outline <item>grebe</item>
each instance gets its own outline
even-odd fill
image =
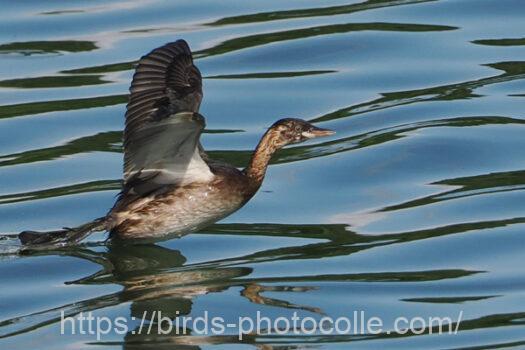
[[[149,240],[155,240],[178,236],[201,229],[235,212],[253,197],[262,184],[270,158],[279,149],[289,144],[298,143],[312,138],[331,135],[333,131],[316,127],[304,120],[289,118],[279,120],[270,127],[259,142],[247,167],[242,171],[229,164],[221,163],[208,158],[199,141],[206,120],[198,112],[203,95],[201,73],[193,63],[192,54],[188,45],[184,40],[178,40],[153,50],[139,60],[130,88],[130,97],[125,115],[124,146],[124,173],[123,188],[115,204],[106,216],[78,227],[46,232],[23,231],[18,237],[25,246],[50,245],[57,246],[78,242],[94,231],[110,231],[110,238]]]

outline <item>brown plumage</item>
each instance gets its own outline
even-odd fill
[[[130,89],[131,95],[127,107],[124,137],[124,186],[115,204],[106,216],[76,228],[41,233],[28,231],[22,232],[19,237],[22,243],[31,247],[46,245],[63,245],[78,241],[94,231],[107,230],[114,237],[122,239],[164,239],[198,230],[229,215],[241,207],[257,192],[263,181],[269,161],[276,151],[289,144],[301,142],[311,138],[330,135],[332,131],[316,127],[303,120],[289,118],[280,120],[270,127],[259,143],[246,169],[242,171],[230,165],[210,160],[198,141],[205,126],[205,118],[197,112],[203,96],[201,74],[193,62],[191,51],[184,40],[179,40],[156,49],[140,59]]]

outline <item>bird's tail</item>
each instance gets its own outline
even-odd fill
[[[41,232],[33,231],[23,231],[18,236],[19,239],[24,246],[31,247],[52,245],[53,246],[64,246],[70,244],[79,242],[93,232],[105,230],[106,224],[105,226],[106,219],[103,217],[74,228],[65,228],[61,230]]]

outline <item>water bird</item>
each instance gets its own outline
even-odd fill
[[[78,242],[94,231],[108,231],[110,238],[129,240],[161,240],[199,230],[235,212],[251,199],[261,186],[270,160],[273,154],[286,145],[298,143],[314,138],[331,135],[333,131],[317,127],[304,120],[292,118],[281,119],[274,123],[261,138],[246,168],[242,171],[229,164],[210,159],[200,143],[200,137],[205,127],[205,118],[198,112],[203,96],[201,72],[194,64],[191,51],[185,40],[178,40],[157,48],[141,58],[137,64],[130,88],[130,96],[125,114],[123,187],[114,205],[106,216],[77,227],[45,232],[25,231],[18,235],[23,245],[32,247],[46,245],[60,246]]]

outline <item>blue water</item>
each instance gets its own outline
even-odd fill
[[[165,349],[290,349],[305,348],[340,349],[452,349],[525,348],[525,235],[525,104],[525,2],[518,0],[474,0],[264,1],[3,1],[0,19],[0,231],[5,239],[0,240],[0,348],[5,349]],[[105,244],[106,234],[96,234],[78,247],[20,255],[11,235],[24,230],[44,230],[78,225],[105,214],[121,188],[123,114],[134,61],[151,49],[179,38],[188,40],[204,77],[205,97],[201,109],[209,130],[201,140],[211,156],[243,168],[264,129],[282,117],[299,117],[337,131],[337,135],[284,149],[273,160],[261,191],[242,210],[201,232],[153,245],[125,246]],[[99,339],[90,334],[60,335],[60,311],[69,316],[92,312],[94,316],[131,319],[155,311],[167,316],[202,316],[205,311],[233,322],[258,311],[269,317],[350,317],[357,311],[381,318],[386,326],[380,334],[277,334],[269,332],[238,339],[236,327],[221,335],[177,334],[138,334],[139,321],[130,321],[130,329],[122,334],[113,331]],[[454,328],[461,316],[456,334],[423,334],[391,332],[396,317],[451,317]]]

